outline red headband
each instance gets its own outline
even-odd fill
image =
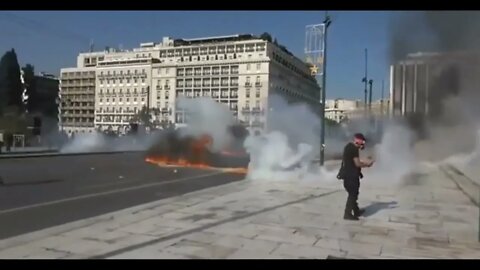
[[[354,138],[354,141],[357,143],[361,144],[365,144],[365,140],[358,138]]]

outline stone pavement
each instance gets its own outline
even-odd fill
[[[361,221],[346,221],[342,220],[346,194],[339,181],[245,181],[212,188],[122,211],[92,223],[66,231],[46,234],[22,243],[20,239],[16,239],[17,244],[8,246],[10,240],[0,241],[0,258],[156,258],[313,258],[324,259],[328,256],[351,258],[480,258],[480,245],[477,241],[479,212],[477,207],[457,188],[456,184],[437,168],[431,169],[411,176],[404,186],[397,188],[389,188],[364,185],[360,193],[360,204],[368,209]]]

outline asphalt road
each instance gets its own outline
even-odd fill
[[[244,175],[234,174],[228,174],[219,172],[186,168],[163,168],[144,162],[144,153],[127,153],[80,155],[0,159],[0,239],[6,238],[62,224],[95,216],[149,202],[243,179]]]

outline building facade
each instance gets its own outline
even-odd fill
[[[266,119],[269,111],[269,97],[276,95],[282,96],[290,102],[305,102],[318,109],[320,89],[307,65],[283,47],[250,35],[229,36],[192,39],[175,39],[165,38],[159,43],[142,43],[139,48],[128,51],[120,51],[110,50],[98,55],[95,61],[88,60],[89,66],[95,62],[94,113],[94,126],[100,130],[109,130],[124,133],[135,115],[145,106],[152,114],[153,122],[159,126],[166,124],[182,125],[188,122],[188,113],[182,108],[177,108],[176,104],[177,98],[209,97],[225,105],[232,111],[233,115],[251,131],[264,131],[267,127]],[[85,57],[79,58],[78,64],[86,64]]]
[[[60,127],[70,135],[76,133],[92,133],[94,130],[95,109],[96,77],[96,69],[98,62],[103,61],[107,52],[89,52],[80,54],[77,58],[77,67],[67,68],[62,68],[60,72],[61,118]]]
[[[398,62],[390,67],[390,110],[393,116],[418,115],[422,115],[432,117],[437,117],[441,115],[445,108],[445,100],[449,97],[456,96],[461,93],[465,100],[473,100],[478,97],[476,87],[480,82],[478,74],[478,67],[480,63],[480,53],[476,52],[468,52],[433,53],[420,53],[408,55],[406,59]]]
[[[347,115],[352,112],[360,110],[364,105],[364,103],[358,100],[338,99],[332,100],[326,100],[325,117],[338,123],[339,123],[347,119]]]

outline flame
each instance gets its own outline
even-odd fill
[[[221,171],[229,173],[247,174],[247,168],[223,168],[210,166],[206,161],[208,160],[207,155],[209,154],[209,150],[212,145],[213,141],[212,137],[208,135],[203,135],[189,142],[185,142],[189,144],[187,153],[183,153],[178,157],[171,157],[165,154],[153,154],[146,157],[144,161],[163,167],[182,167]],[[226,156],[240,156],[245,154],[229,151],[223,151],[219,154]],[[185,158],[187,155],[189,158]]]
[[[148,157],[144,159],[146,162],[157,165],[161,167],[181,167],[201,169],[208,170],[214,170],[221,171],[227,173],[244,174],[248,173],[246,168],[226,168],[214,167],[204,163],[194,163],[190,162],[185,159],[181,158],[177,160],[171,160],[166,157]]]

